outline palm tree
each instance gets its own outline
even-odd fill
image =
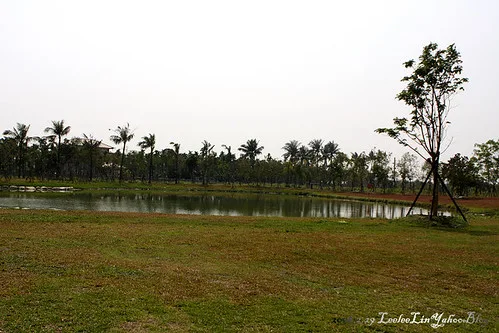
[[[298,152],[298,156],[299,164],[298,170],[301,177],[305,176],[309,184],[310,187],[311,185],[311,181],[310,172],[309,168],[311,159],[311,152],[306,146],[302,145],[299,148]]]
[[[185,165],[190,176],[192,184],[193,182],[194,184],[194,176],[195,172],[198,167],[199,157],[199,155],[197,151],[193,153],[190,150],[185,161]]]
[[[296,140],[291,140],[291,141],[285,144],[282,148],[286,151],[283,155],[285,161],[289,161],[293,164],[295,164],[298,160],[299,146],[302,144]]]
[[[360,187],[360,191],[364,193],[364,180],[367,173],[367,164],[368,158],[365,152],[358,153],[353,151],[350,158],[351,162],[352,191],[353,190],[355,177],[359,180]]]
[[[202,147],[200,151],[202,166],[202,171],[203,185],[207,184],[208,177],[208,173],[210,166],[210,158],[212,155],[212,151],[215,146],[210,143],[206,140],[205,139],[202,143]]]
[[[261,154],[264,148],[263,146],[259,146],[259,142],[255,139],[249,139],[251,140],[247,140],[246,144],[242,144],[238,150],[243,152],[242,157],[245,158],[249,158],[251,163],[251,167],[254,168],[256,157],[260,154]]]
[[[340,151],[338,144],[333,141],[330,141],[323,146],[322,153],[324,162],[323,169],[324,167],[324,172],[328,175],[327,180],[328,182],[332,182],[334,188],[334,180],[332,169],[331,167],[333,163],[333,160],[335,157]]]
[[[305,165],[303,164],[310,165],[311,157],[312,156],[311,152],[306,146],[302,145],[299,147],[298,154],[298,159],[300,163],[300,165]]]
[[[119,126],[113,131],[117,134],[115,135],[111,135],[110,139],[116,144],[120,144],[123,143],[123,148],[121,156],[121,160],[119,176],[119,181],[121,182],[123,177],[122,172],[124,161],[126,145],[127,142],[131,141],[131,140],[134,136],[133,132],[129,129],[129,125],[127,122],[127,125],[123,127]]]
[[[52,127],[46,127],[44,131],[44,132],[53,134],[49,136],[53,139],[57,138],[58,139],[57,144],[57,177],[59,177],[61,173],[62,169],[60,162],[60,151],[61,141],[62,137],[68,135],[71,129],[70,125],[65,127],[64,120],[60,120],[62,121],[52,121]]]
[[[322,153],[324,157],[325,168],[326,167],[327,167],[328,162],[331,162],[335,155],[339,153],[340,151],[338,144],[333,141],[330,141],[324,145]]]
[[[143,149],[150,149],[149,158],[149,171],[148,182],[150,185],[152,180],[153,166],[153,154],[155,147],[156,140],[155,139],[155,134],[150,134],[147,136],[142,137],[142,141],[138,143],[138,147],[139,146]]]
[[[323,161],[323,145],[324,141],[321,139],[314,139],[309,142],[310,151],[309,149],[311,168],[311,181],[319,182],[322,189],[322,177],[321,173],[319,169],[319,164],[322,159]]]
[[[235,156],[235,155],[231,153],[231,146],[228,146],[224,144],[222,144],[222,147],[226,149],[227,150],[227,154],[226,154],[228,162],[229,161],[230,161],[234,160]]]
[[[201,153],[201,157],[204,158],[208,156],[212,151],[215,146],[210,143],[206,140],[205,139],[202,143],[202,147],[200,151]]]
[[[89,135],[83,134],[83,137],[82,144],[85,150],[88,152],[89,156],[89,181],[91,182],[93,178],[93,169],[94,155],[102,141],[100,141],[96,139],[91,135]]]
[[[21,178],[22,174],[24,174],[24,156],[27,149],[28,142],[32,140],[32,138],[28,136],[28,132],[31,125],[20,124],[22,123],[17,123],[17,126],[12,129],[14,130],[4,130],[3,135],[10,139],[14,141],[16,145],[18,150],[17,155],[18,173],[18,177]]]
[[[231,146],[228,146],[224,144],[221,146],[227,150],[227,152],[224,157],[223,162],[229,164],[228,177],[228,182],[230,182],[234,187],[235,171],[235,154],[231,154]]]
[[[180,144],[178,143],[170,142],[171,146],[172,144],[174,148],[172,151],[174,152],[175,156],[175,184],[178,184],[179,180],[179,154]]]
[[[309,142],[311,162],[313,166],[317,167],[319,162],[322,158],[323,140],[321,139],[314,139]]]
[[[289,184],[290,178],[291,166],[294,170],[296,164],[298,160],[299,146],[302,144],[296,140],[292,140],[288,142],[281,148],[286,151],[283,155],[285,161],[287,166],[287,178],[286,183]],[[296,177],[294,177],[295,181],[296,184]]]

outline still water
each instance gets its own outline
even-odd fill
[[[52,195],[48,196],[30,193],[4,192],[0,194],[0,208],[38,209],[109,211],[180,214],[213,215],[248,216],[316,217],[332,217],[353,218],[362,217],[385,218],[393,219],[405,216],[410,206],[405,206],[381,203],[293,196],[265,195],[192,195],[120,194],[79,193]],[[427,210],[420,208],[414,208],[412,214],[426,214]]]

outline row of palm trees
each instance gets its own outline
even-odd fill
[[[132,151],[127,154],[127,146],[134,136],[129,124],[118,126],[110,137],[111,141],[120,146],[116,154],[109,154],[107,159],[97,155],[100,141],[84,133],[82,138],[62,141],[70,133],[71,127],[66,125],[64,120],[50,122],[51,126],[45,129],[46,137],[32,137],[28,135],[29,125],[19,124],[11,130],[4,131],[3,150],[7,152],[8,143],[13,143],[18,152],[13,159],[17,168],[17,177],[26,176],[26,155],[28,148],[41,151],[38,161],[31,161],[39,166],[38,171],[47,169],[39,165],[47,162],[52,165],[48,178],[60,178],[69,173],[75,175],[78,171],[68,172],[68,165],[82,165],[81,161],[74,157],[78,149],[68,149],[81,147],[80,155],[86,155],[87,159],[88,178],[92,179],[97,157],[101,165],[117,165],[115,160],[118,154],[119,160],[118,178],[121,182],[125,177],[130,178],[130,174],[135,175],[142,173],[131,169],[139,169],[140,162],[133,161],[147,156],[147,176],[148,182],[158,178],[161,170],[170,169],[170,172],[162,172],[163,178],[170,178],[172,169],[174,170],[173,177],[177,184],[181,177],[195,179],[197,175],[204,185],[211,181],[242,182],[259,182],[263,181],[282,182],[298,185],[308,183],[309,187],[314,183],[335,183],[339,177],[327,177],[333,172],[336,161],[336,168],[344,169],[349,159],[341,152],[337,144],[332,141],[326,143],[320,139],[311,140],[307,146],[295,140],[288,141],[283,147],[283,160],[277,160],[268,155],[261,162],[259,158],[263,153],[264,147],[255,139],[250,139],[239,147],[240,157],[236,158],[231,146],[222,145],[223,150],[218,156],[214,151],[214,145],[204,139],[199,152],[180,153],[180,143],[171,142],[172,148],[160,151],[156,151],[156,136],[152,134],[142,137],[138,144],[141,149],[139,153]],[[273,176],[261,174],[263,169],[268,169],[269,164],[273,165]],[[365,154],[352,154],[352,159],[362,160]],[[166,156],[173,159],[173,166],[163,161]],[[3,164],[2,170],[5,177],[8,173],[8,165]],[[45,157],[55,155],[55,163]]]
[[[236,149],[241,153],[238,159],[231,146],[222,145],[222,150],[218,155],[214,150],[215,146],[206,140],[202,142],[199,151],[180,152],[180,143],[170,142],[171,147],[160,150],[156,150],[156,135],[151,133],[142,137],[138,144],[140,151],[130,150],[127,154],[127,148],[134,135],[128,123],[113,130],[110,140],[121,147],[114,154],[98,148],[102,142],[85,133],[81,138],[63,139],[70,134],[71,128],[63,120],[51,122],[51,126],[44,129],[46,136],[32,137],[28,135],[30,125],[20,124],[3,132],[4,138],[0,139],[0,153],[3,158],[0,162],[0,171],[2,176],[53,178],[76,178],[92,180],[96,176],[101,179],[135,180],[139,179],[147,182],[173,180],[177,183],[182,179],[188,179],[206,184],[211,182],[242,183],[283,183],[296,186],[327,186],[332,188],[345,187],[364,191],[366,187],[373,190],[380,187],[385,190],[389,187],[400,186],[403,191],[410,188],[419,177],[421,167],[414,156],[407,153],[397,161],[392,159],[390,153],[375,149],[368,152],[354,152],[348,155],[344,153],[334,141],[325,142],[321,139],[313,139],[307,144],[303,144],[296,140],[291,140],[285,143],[282,148],[284,152],[281,159],[274,158],[268,154],[262,158],[264,147],[255,139],[249,139]],[[478,145],[481,150],[498,148],[491,153],[499,155],[499,145],[484,145]],[[490,170],[494,170],[493,162],[481,163],[487,166],[488,183],[492,179]],[[451,171],[457,167],[446,168],[449,179],[459,179]],[[470,162],[479,165],[480,159],[476,158]],[[492,154],[481,153],[476,156],[488,156]],[[469,170],[478,170],[483,167],[478,166]]]

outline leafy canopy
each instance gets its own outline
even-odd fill
[[[447,120],[451,99],[458,91],[463,90],[463,85],[469,79],[460,77],[462,70],[460,55],[453,43],[441,51],[436,43],[429,43],[424,49],[417,63],[413,60],[405,61],[404,66],[413,70],[412,75],[403,77],[402,82],[407,82],[407,87],[397,95],[397,99],[404,102],[411,107],[410,117],[394,118],[393,121],[395,126],[391,128],[378,128],[375,132],[387,134],[401,144],[408,147],[425,159],[420,148],[430,156],[432,160],[438,159],[442,148],[442,143],[446,135],[446,128],[449,123]]]

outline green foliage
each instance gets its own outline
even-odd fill
[[[133,139],[134,135],[133,131],[130,128],[128,122],[127,125],[123,127],[119,126],[113,131],[117,134],[112,135],[110,138],[115,144],[119,144],[123,143],[123,147],[121,155],[121,161],[119,171],[119,181],[121,182],[123,179],[123,168],[124,160],[126,153],[126,144]]]
[[[148,134],[148,136],[146,136],[142,137],[142,141],[139,142],[138,145],[141,149],[150,149],[151,153],[151,155],[155,148],[156,140],[155,134]]]
[[[295,140],[288,141],[282,148],[284,152],[281,159],[267,155],[263,158],[258,159],[263,153],[263,148],[256,139],[250,139],[240,146],[241,156],[237,159],[230,146],[222,145],[223,150],[218,154],[214,151],[215,146],[205,140],[198,152],[182,152],[180,143],[171,142],[172,148],[156,150],[156,138],[153,133],[143,137],[138,144],[143,151],[126,150],[127,145],[134,135],[128,124],[124,127],[118,126],[111,138],[114,142],[122,144],[122,149],[112,152],[100,141],[85,133],[81,138],[62,139],[59,146],[56,134],[67,135],[70,128],[61,121],[53,121],[49,136],[32,137],[28,135],[29,125],[19,124],[11,130],[4,131],[4,137],[0,139],[0,176],[7,180],[14,177],[18,183],[43,182],[60,178],[63,185],[70,181],[90,181],[108,187],[106,183],[117,179],[131,181],[131,186],[142,187],[138,182],[150,182],[148,187],[154,187],[152,183],[181,182],[224,183],[234,186],[236,182],[241,184],[272,185],[301,188],[306,187],[323,189],[364,191],[367,184],[371,184],[374,191],[379,188],[391,191],[397,190],[399,185],[405,193],[407,179],[412,186],[413,193],[418,181],[415,170],[417,166],[413,157],[410,161],[400,160],[396,170],[401,177],[394,182],[389,152],[376,149],[367,154],[363,153],[344,154],[336,142],[319,139],[310,140],[306,146]],[[478,167],[479,177],[473,182],[467,181],[458,186],[459,177],[456,170],[452,186],[459,193],[470,193],[474,187],[474,194],[494,194],[499,180],[499,141],[490,140],[485,143],[476,145],[475,155],[468,161]],[[446,179],[450,182],[453,172],[447,167]],[[119,187],[129,187],[121,182]],[[407,123],[407,119],[399,123]]]
[[[17,149],[16,162],[18,170],[18,177],[24,176],[26,167],[25,155],[28,148],[28,144],[33,138],[27,135],[31,125],[20,124],[22,123],[17,123],[17,126],[12,129],[14,130],[6,130],[2,133],[7,139],[12,141],[16,145]]]
[[[134,134],[130,128],[128,122],[127,125],[123,127],[119,126],[113,131],[117,134],[111,135],[110,139],[116,144],[119,144],[124,143],[123,154],[125,153],[125,146],[127,142],[131,141],[132,138],[133,140]]]
[[[206,140],[202,141],[202,146],[200,150],[201,169],[202,181],[203,185],[207,185],[211,176],[215,162],[216,153],[213,150],[215,146],[210,143]]]
[[[402,218],[400,221],[408,224],[426,228],[430,227],[442,230],[449,229],[456,229],[466,231],[469,224],[459,216],[442,216],[440,215],[435,217],[431,220],[428,220],[427,216],[419,215],[412,215],[407,217]]]
[[[496,191],[496,187],[499,182],[499,139],[495,140],[488,140],[487,142],[480,144],[475,144],[474,155],[476,159],[479,166],[479,172],[482,179],[492,190],[495,195]]]
[[[351,156],[350,160],[351,166],[349,170],[352,189],[353,191],[356,181],[360,187],[360,191],[363,192],[364,190],[365,182],[368,171],[368,166],[367,164],[368,158],[364,151],[360,153],[354,152]]]
[[[408,85],[397,96],[398,100],[402,101],[411,108],[410,117],[394,118],[394,128],[378,128],[375,132],[387,134],[401,144],[411,149],[424,159],[430,162],[433,175],[433,185],[432,205],[430,217],[437,215],[438,211],[439,162],[441,151],[446,148],[442,146],[447,127],[450,123],[447,119],[450,108],[450,100],[458,91],[463,90],[464,83],[469,82],[467,78],[460,77],[462,70],[460,55],[453,43],[441,51],[436,43],[431,43],[424,47],[418,63],[413,60],[405,61],[404,66],[412,69],[412,74],[401,79]]]
[[[140,142],[137,144],[143,149],[150,149],[149,156],[149,173],[148,182],[150,183],[152,182],[153,170],[153,155],[155,147],[156,141],[156,139],[155,134],[149,134],[148,136],[144,136]]]
[[[62,137],[68,135],[71,129],[71,126],[65,126],[64,121],[65,120],[60,120],[62,121],[52,121],[52,127],[48,127],[43,130],[47,133],[51,133],[52,134],[48,137],[54,140],[57,136],[58,142],[58,147],[60,146]]]
[[[447,117],[450,107],[450,98],[463,88],[464,83],[468,82],[467,78],[460,77],[462,70],[460,55],[453,43],[441,51],[436,43],[429,43],[423,50],[418,63],[413,60],[405,62],[404,66],[413,70],[412,75],[403,77],[402,82],[406,82],[407,86],[397,95],[397,99],[404,102],[411,108],[410,117],[394,118],[394,128],[378,128],[375,132],[387,134],[403,145],[408,147],[425,159],[429,157],[433,160],[438,159],[442,148],[442,141],[445,136],[445,131],[448,124]],[[419,148],[423,149],[427,156],[425,157]]]
[[[289,161],[292,163],[290,164],[295,164],[298,160],[299,148],[301,144],[301,143],[296,140],[291,140],[284,145],[282,149],[286,151],[283,155],[285,161]]]
[[[405,152],[399,160],[397,164],[398,173],[401,179],[401,185],[402,193],[405,193],[406,186],[407,180],[411,183],[416,177],[416,171],[417,167],[416,160],[416,156],[409,154],[411,153]]]
[[[373,149],[367,157],[370,168],[369,172],[370,174],[370,182],[374,190],[378,187],[382,187],[385,191],[389,183],[390,167],[390,156],[392,155],[384,151]]]
[[[454,194],[460,196],[467,196],[472,188],[477,186],[478,182],[478,170],[476,164],[466,156],[461,156],[459,153],[450,158],[448,162],[442,165],[442,177],[448,181]]]
[[[251,139],[246,142],[246,143],[241,145],[238,149],[238,150],[242,152],[242,157],[245,158],[249,158],[251,162],[252,166],[254,166],[257,156],[261,154],[264,148],[263,146],[259,146],[259,142],[255,139]]]

